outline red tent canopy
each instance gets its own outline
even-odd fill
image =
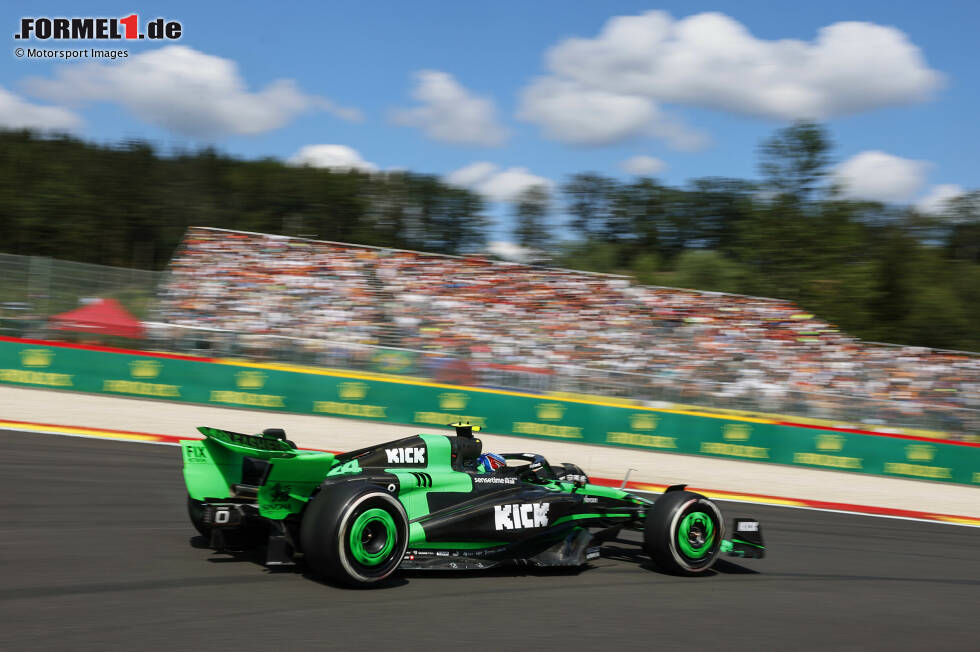
[[[114,299],[100,299],[94,302],[50,318],[50,325],[53,329],[85,332],[97,334],[139,338],[144,337],[144,331],[140,322],[131,315]]]

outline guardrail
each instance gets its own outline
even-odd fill
[[[0,383],[205,404],[334,416],[427,426],[444,426],[459,419],[484,427],[487,432],[653,450],[967,484],[980,485],[980,444],[819,427],[773,420],[648,407],[598,399],[556,398],[518,392],[450,385],[409,378],[379,378],[366,373],[330,371],[38,341],[0,338]]]

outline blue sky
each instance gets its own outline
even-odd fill
[[[796,117],[817,117],[826,123],[834,142],[839,177],[852,195],[932,207],[937,199],[979,186],[980,90],[976,68],[980,2],[899,3],[851,1],[808,3],[738,2],[578,2],[164,3],[148,8],[122,3],[6,3],[3,10],[11,54],[0,60],[0,125],[66,128],[86,139],[109,143],[132,138],[150,140],[166,149],[211,145],[241,157],[290,159],[310,145],[344,146],[307,150],[309,163],[369,165],[437,174],[504,200],[526,184],[543,181],[559,184],[571,173],[593,171],[626,179],[625,162],[634,157],[633,166],[673,185],[702,176],[755,177],[757,143]],[[92,42],[14,41],[21,16],[125,16],[134,12],[144,19],[160,16],[181,21],[184,33],[175,43],[117,41],[95,47],[127,48],[130,58],[101,63],[16,58],[14,47],[93,48]],[[504,219],[494,237],[507,237]]]

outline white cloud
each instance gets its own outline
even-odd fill
[[[490,241],[487,247],[488,252],[508,261],[523,263],[533,261],[540,257],[540,252],[534,249],[524,247],[512,242],[502,241]]]
[[[923,213],[932,214],[941,213],[946,207],[947,202],[961,195],[965,194],[966,190],[962,187],[956,184],[939,184],[931,187],[924,197],[917,201],[915,205],[918,210]]]
[[[206,54],[185,46],[168,46],[136,55],[121,63],[61,66],[54,79],[31,78],[25,85],[29,93],[55,101],[76,104],[107,102],[120,104],[142,120],[189,137],[209,139],[227,134],[256,134],[281,127],[300,114],[315,110],[324,110],[347,120],[360,120],[360,114],[354,109],[337,106],[327,99],[304,93],[293,80],[280,79],[255,92],[249,91],[234,61]]]
[[[667,167],[666,163],[659,159],[648,156],[639,155],[627,159],[620,164],[621,169],[627,173],[639,176],[651,176],[664,171]]]
[[[505,202],[514,200],[525,190],[536,185],[552,186],[551,181],[543,177],[532,174],[524,167],[514,167],[503,169],[496,165],[488,162],[476,162],[452,172],[446,176],[446,181],[450,184],[468,188],[483,195],[491,200]]]
[[[473,94],[454,79],[452,75],[441,71],[425,70],[416,74],[416,84],[411,96],[421,104],[411,108],[393,110],[391,117],[393,122],[400,125],[420,128],[428,137],[438,141],[457,145],[500,146],[505,142],[509,132],[498,123],[495,106],[491,99]]]
[[[671,137],[678,127],[665,120],[659,105],[672,103],[778,120],[823,119],[928,99],[942,84],[942,74],[928,68],[919,49],[899,29],[865,22],[841,22],[822,28],[813,41],[758,39],[736,20],[719,13],[704,13],[677,20],[664,11],[651,11],[638,16],[620,16],[610,19],[595,38],[569,38],[552,47],[545,57],[549,75],[536,79],[524,90],[519,118],[541,125],[549,137],[573,144],[607,144],[636,136]]]
[[[81,118],[74,113],[66,109],[58,107],[36,105],[29,102],[0,86],[0,127],[12,129],[67,130],[79,127],[82,123]]]
[[[927,161],[906,159],[883,152],[871,150],[859,153],[840,164],[833,170],[833,179],[844,195],[851,198],[884,202],[901,202],[910,200],[923,186],[931,164]]]
[[[360,153],[348,146],[332,144],[317,144],[302,147],[294,156],[289,159],[289,163],[296,165],[308,165],[312,167],[345,170],[355,169],[365,171],[374,171],[378,169],[376,165],[363,159]]]

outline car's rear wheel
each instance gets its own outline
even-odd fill
[[[644,549],[659,568],[668,572],[690,575],[701,573],[711,568],[719,553],[723,534],[723,520],[719,509],[714,503],[702,495],[686,491],[672,491],[661,496],[648,511],[644,527]]]
[[[313,571],[329,579],[351,586],[369,586],[390,577],[400,565],[408,544],[408,520],[404,509],[396,498],[380,487],[358,483],[331,486],[320,492],[306,508],[301,526],[300,540],[307,563]]]

